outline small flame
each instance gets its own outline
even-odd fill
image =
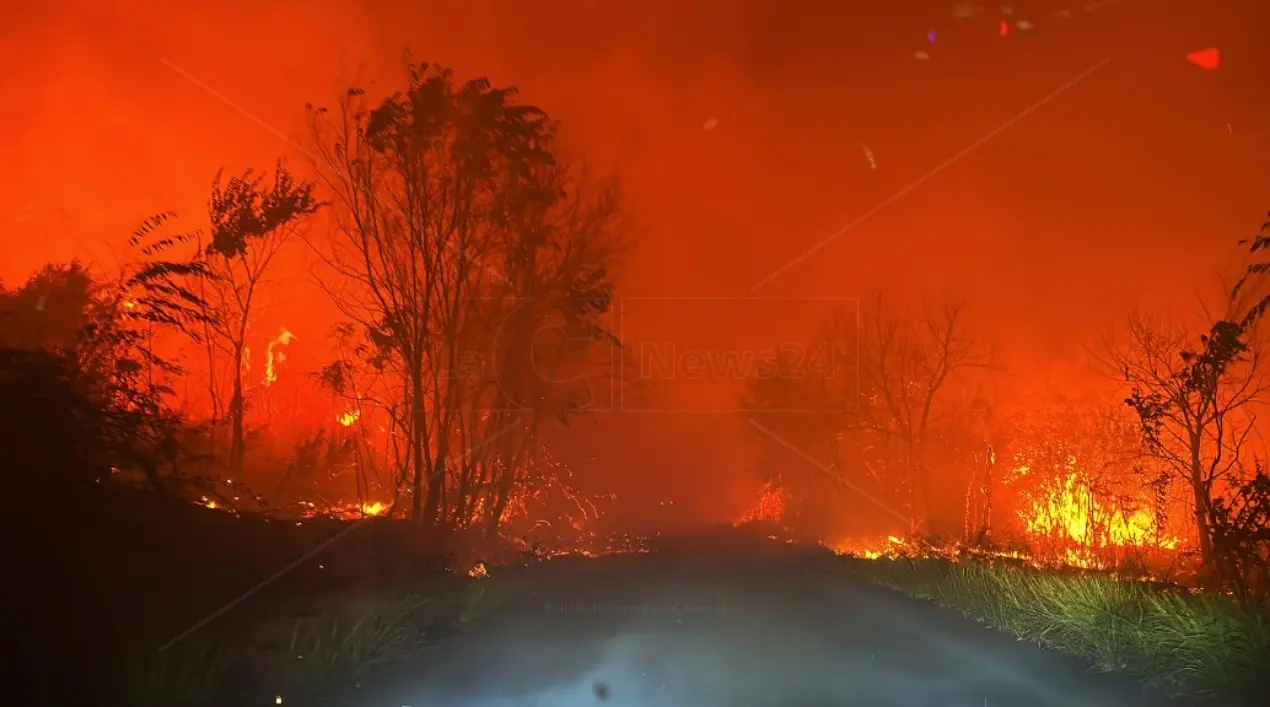
[[[385,515],[389,509],[388,504],[379,501],[362,503],[340,503],[322,506],[308,502],[303,503],[311,509],[305,516],[329,515],[333,517],[350,520],[354,520],[366,517],[373,517]]]
[[[264,385],[268,386],[277,381],[277,365],[286,361],[286,352],[277,351],[277,346],[287,346],[297,337],[290,331],[284,327],[277,336],[269,342],[266,353],[266,364]]]
[[[360,411],[356,410],[351,410],[344,413],[337,418],[338,423],[344,427],[348,427],[354,424],[360,417]]]
[[[754,506],[733,524],[739,526],[746,523],[758,521],[763,522],[779,523],[784,519],[786,494],[782,488],[771,482],[766,482],[763,487],[759,498]]]
[[[839,554],[850,555],[864,559],[873,560],[897,556],[902,553],[910,550],[906,542],[900,538],[892,535],[887,537],[884,543],[863,543],[849,539],[843,540],[833,543],[824,543],[824,545]]]

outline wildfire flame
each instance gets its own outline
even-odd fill
[[[364,517],[383,516],[389,509],[389,505],[378,501],[361,503],[340,503],[322,507],[312,503],[304,503],[310,509],[303,515],[310,517],[319,515],[352,520]]]
[[[1014,478],[1029,477],[1031,491],[1021,498],[1015,512],[1018,520],[1016,541],[1022,541],[1024,549],[1009,549],[998,546],[984,548],[960,544],[939,548],[920,543],[914,545],[896,536],[863,540],[853,538],[821,543],[836,552],[866,559],[874,559],[912,555],[939,556],[956,562],[961,553],[1022,561],[1037,566],[1051,566],[1055,563],[1090,569],[1108,569],[1116,567],[1118,550],[1128,548],[1151,552],[1157,551],[1176,552],[1185,544],[1164,527],[1166,515],[1149,503],[1137,503],[1137,491],[1117,500],[1094,488],[1074,456],[1049,474],[1043,474],[1021,462],[1013,471]],[[738,526],[757,521],[782,523],[787,495],[777,483],[767,483],[755,504],[734,523]],[[1036,482],[1036,477],[1044,477],[1046,481]]]
[[[895,536],[887,536],[883,542],[864,542],[848,539],[831,542],[821,543],[838,554],[849,555],[864,559],[877,559],[894,556],[907,550],[907,542]]]
[[[297,337],[290,331],[284,327],[277,336],[269,342],[266,352],[266,362],[264,384],[268,386],[277,381],[277,370],[276,365],[286,361],[286,352],[277,350],[278,346],[287,346]]]
[[[348,427],[354,424],[359,419],[361,415],[360,411],[354,410],[350,410],[338,416],[337,420],[339,424],[345,427]]]
[[[1076,546],[1067,549],[1068,560],[1075,564],[1087,564],[1083,550],[1111,547],[1158,547],[1164,549],[1176,549],[1181,542],[1176,538],[1164,535],[1152,512],[1145,508],[1131,510],[1114,507],[1100,500],[1079,473],[1076,460],[1072,457],[1068,463],[1068,470],[1060,483],[1054,484],[1041,496],[1018,512],[1029,537],[1048,538]],[[1021,476],[1031,470],[1025,466],[1018,469]]]

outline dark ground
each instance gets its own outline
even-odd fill
[[[348,693],[323,696],[323,707],[578,707],[594,705],[668,707],[893,707],[1165,706],[1170,701],[1145,694],[1127,679],[1089,674],[1080,661],[1017,641],[927,602],[907,598],[849,574],[849,563],[823,549],[786,545],[731,529],[663,542],[652,554],[589,559],[573,556],[496,572],[488,591],[511,587],[500,609],[434,645],[419,661]],[[257,523],[187,506],[174,510],[113,498],[63,515],[8,512],[12,577],[5,585],[5,635],[20,650],[11,694],[18,704],[121,704],[108,699],[124,648],[153,648],[330,536],[331,527]],[[343,597],[390,585],[396,573],[377,566],[374,557],[392,557],[403,573],[421,572],[423,551],[398,537],[401,524],[372,522],[282,578],[202,631],[253,623],[286,600],[324,596],[338,586]],[[298,694],[282,704],[308,705]]]
[[[524,706],[579,707],[586,705],[693,707],[725,706],[1003,707],[1168,705],[1170,700],[1147,694],[1126,679],[1089,673],[1078,660],[1019,642],[954,613],[847,575],[842,561],[826,552],[770,544],[757,555],[753,543],[699,540],[649,555],[611,557],[598,560],[564,559],[523,571],[528,590],[496,613],[439,644],[423,660],[349,696],[331,697],[328,704],[353,707],[503,707]]]

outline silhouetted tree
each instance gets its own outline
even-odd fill
[[[121,470],[139,470],[155,490],[166,488],[162,465],[179,457],[178,433],[183,423],[167,401],[173,392],[166,381],[181,371],[176,364],[156,354],[153,345],[155,326],[187,331],[201,319],[201,302],[183,283],[201,272],[200,266],[162,257],[184,239],[162,233],[171,214],[159,214],[141,223],[130,241],[141,257],[113,283],[97,281],[79,264],[45,267],[14,295],[4,295],[6,301],[21,303],[14,315],[19,321],[31,317],[25,304],[36,314],[33,326],[8,329],[0,359],[0,391],[8,453],[53,476],[78,482],[99,481]],[[44,313],[56,316],[45,323],[38,320]]]
[[[265,184],[266,175],[250,170],[223,183],[219,172],[213,182],[208,207],[211,228],[210,241],[201,247],[197,257],[205,271],[198,280],[200,294],[206,307],[203,320],[209,356],[209,385],[213,406],[213,426],[219,416],[219,391],[217,383],[218,352],[227,359],[231,386],[227,416],[230,429],[229,465],[236,477],[241,470],[245,448],[244,421],[246,405],[243,377],[245,352],[261,303],[260,299],[269,267],[303,220],[317,211],[321,205],[314,196],[314,182],[298,181],[280,161],[275,167],[272,184]]]
[[[1247,320],[1234,310],[1211,324],[1207,333],[1199,337],[1199,347],[1192,347],[1190,333],[1184,328],[1141,315],[1131,317],[1126,340],[1108,345],[1106,360],[1110,370],[1122,376],[1131,391],[1125,402],[1135,411],[1141,423],[1141,433],[1148,452],[1189,489],[1198,546],[1206,572],[1214,570],[1213,535],[1214,502],[1233,484],[1240,483],[1246,442],[1254,427],[1253,407],[1263,398],[1266,390],[1261,354],[1254,335],[1237,322]]]
[[[449,69],[425,64],[410,67],[408,89],[370,106],[362,89],[350,89],[333,120],[323,108],[311,110],[321,169],[334,193],[339,226],[329,263],[343,281],[329,288],[343,312],[365,329],[367,359],[394,376],[400,386],[384,403],[395,410],[409,441],[407,470],[413,518],[432,524],[466,524],[476,511],[493,528],[536,443],[540,420],[566,418],[586,406],[581,385],[561,385],[567,370],[572,384],[586,376],[575,371],[596,349],[616,342],[598,323],[612,304],[610,265],[620,229],[615,191],[606,188],[593,193],[556,159],[556,125],[538,107],[516,104],[514,88],[495,88],[484,78],[456,84]],[[567,335],[547,345],[535,341],[548,324],[561,324]]]
[[[880,295],[849,318],[840,313],[826,335],[811,346],[827,351],[831,366],[816,373],[784,370],[790,362],[778,360],[767,374],[752,383],[743,400],[744,416],[766,437],[761,465],[765,480],[801,466],[801,472],[781,480],[799,487],[789,489],[792,504],[823,502],[830,487],[836,497],[850,487],[850,497],[876,505],[889,519],[904,518],[916,532],[929,521],[930,461],[935,452],[947,457],[955,451],[954,430],[939,430],[939,424],[949,422],[943,399],[949,381],[965,368],[988,366],[990,359],[964,334],[960,306],[950,305],[942,309],[926,306],[908,313],[884,305]],[[908,513],[898,510],[907,500]]]
[[[1261,319],[1270,307],[1270,291],[1264,285],[1267,275],[1270,275],[1270,261],[1261,259],[1270,244],[1270,219],[1261,226],[1261,232],[1252,238],[1240,241],[1240,245],[1247,245],[1253,262],[1247,265],[1245,271],[1235,284],[1232,291],[1232,300],[1241,301],[1241,296],[1252,300],[1238,323],[1243,327],[1248,328]],[[1255,289],[1257,285],[1263,285],[1259,290]]]
[[[91,307],[97,285],[88,269],[76,260],[66,264],[49,264],[34,274],[16,291],[7,292],[0,287],[0,346],[32,350],[37,349],[56,351],[72,347],[92,314]]]
[[[903,479],[908,495],[910,512],[918,531],[930,522],[933,481],[929,448],[934,427],[943,412],[940,405],[949,382],[964,369],[988,367],[991,362],[989,354],[966,335],[961,303],[949,303],[939,306],[926,301],[917,309],[907,311],[887,305],[879,294],[863,310],[860,344],[860,371],[867,397],[861,406],[863,426],[886,439],[889,447],[898,452],[898,478]]]
[[[543,465],[537,446],[544,423],[566,423],[595,404],[616,375],[614,351],[622,345],[606,320],[614,302],[612,268],[626,245],[619,190],[613,181],[595,186],[553,159],[535,166],[508,196],[496,235],[497,277],[488,280],[489,296],[478,301],[461,339],[467,350],[492,351],[492,369],[484,376],[459,376],[469,384],[464,413],[456,422],[458,449],[464,450],[455,463],[458,489],[448,522],[461,523],[479,509],[489,533],[495,531],[515,491],[535,480],[548,481],[544,473],[559,466]]]
[[[844,437],[857,419],[859,396],[856,377],[842,375],[855,367],[854,324],[836,318],[821,337],[811,340],[806,347],[779,348],[764,361],[742,395],[741,410],[759,447],[758,476],[772,488],[780,488],[785,498],[783,522],[801,534],[820,539],[842,529],[842,519],[859,520],[849,509],[866,500],[857,496],[866,487],[875,491],[874,485],[862,470],[861,459],[844,446]]]
[[[1266,596],[1270,591],[1270,478],[1259,460],[1254,462],[1253,472],[1249,474],[1225,496],[1213,499],[1211,514],[1213,541],[1214,570],[1224,589],[1231,591],[1243,602]]]

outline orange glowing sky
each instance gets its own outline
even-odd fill
[[[573,152],[623,173],[644,238],[624,273],[623,294],[631,296],[858,296],[875,287],[953,289],[970,297],[979,325],[1001,343],[1017,370],[1043,370],[1068,362],[1079,341],[1117,321],[1136,303],[1186,301],[1235,255],[1234,240],[1254,233],[1270,204],[1270,105],[1270,56],[1252,32],[1270,19],[1247,0],[1125,0],[1089,13],[1073,2],[1071,19],[1055,17],[1060,2],[1011,2],[1036,28],[997,37],[997,16],[953,20],[950,2],[577,0],[381,1],[75,2],[19,3],[0,31],[1,151],[6,156],[0,192],[0,273],[9,283],[44,262],[79,256],[108,265],[139,218],[165,208],[197,215],[215,170],[266,167],[280,155],[302,164],[304,102],[329,103],[344,77],[360,75],[390,86],[400,76],[401,50],[522,89],[523,96],[565,122]],[[597,423],[604,429],[580,455],[639,475],[649,465],[708,474],[745,464],[731,419],[665,413]],[[631,337],[709,347],[741,330],[764,342],[802,334],[824,315],[818,306],[800,305],[761,316],[741,303],[729,309],[681,307],[674,316],[636,304],[625,333]],[[297,368],[319,361],[326,314],[299,252],[266,329],[285,323],[299,338],[290,353]],[[861,216],[1106,57],[1111,63],[999,133],[808,259],[754,292],[751,288],[833,231]],[[1222,48],[1222,68],[1207,73],[1185,61],[1186,53],[1211,46]],[[662,406],[680,408],[702,391],[667,388]],[[862,144],[875,154],[878,169],[870,169]]]

